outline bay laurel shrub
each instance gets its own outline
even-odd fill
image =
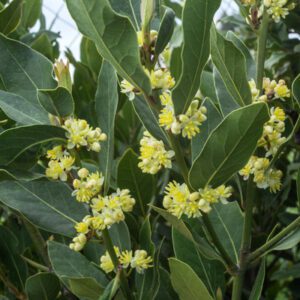
[[[0,299],[40,300],[71,299],[95,300],[120,299],[166,300],[277,299],[299,299],[299,256],[300,227],[299,207],[300,200],[299,145],[300,57],[299,53],[300,13],[296,2],[285,0],[236,0],[240,12],[217,21],[214,17],[222,0],[188,0],[182,1],[160,0],[66,0],[66,5],[82,36],[79,61],[68,48],[64,59],[60,59],[59,34],[46,27],[40,0],[0,0],[0,166]]]

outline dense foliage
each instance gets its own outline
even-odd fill
[[[172,300],[269,299],[300,299],[299,279],[300,201],[299,142],[300,78],[300,6],[293,0],[235,0],[240,12],[217,21],[213,18],[221,4],[221,0],[66,0],[66,5],[82,36],[79,61],[69,49],[63,53],[59,46],[59,34],[46,27],[41,8],[43,0],[0,0],[0,300],[17,299],[24,300],[61,299],[103,300],[114,299]]]

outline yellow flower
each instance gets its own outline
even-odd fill
[[[174,114],[174,108],[172,100],[170,95],[168,92],[164,92],[160,97],[162,105],[164,105],[164,108],[160,111],[159,118],[159,124],[162,128],[163,127],[168,130],[171,129],[173,123],[176,122],[176,118]]]
[[[131,267],[136,269],[138,273],[142,273],[147,269],[150,267],[152,267],[151,262],[153,261],[150,255],[149,257],[147,253],[145,250],[136,250],[134,254],[134,256],[131,261]]]
[[[275,96],[279,98],[287,98],[285,97],[289,98],[290,96],[290,91],[285,83],[285,81],[283,80],[279,80],[279,82],[274,89],[275,93]]]
[[[165,90],[170,89],[175,85],[175,81],[173,77],[171,76],[170,72],[166,69],[159,69],[155,70],[152,70],[149,75],[149,70],[145,70],[146,72],[150,77],[151,84],[153,89],[161,89]]]
[[[77,251],[81,251],[84,247],[87,241],[87,239],[85,235],[86,234],[81,233],[79,234],[74,238],[73,239],[71,244],[70,242],[69,248],[73,250],[79,252]]]
[[[107,251],[105,254],[106,255],[101,256],[100,261],[100,268],[103,269],[105,273],[109,273],[113,271],[114,269],[114,265],[109,254],[108,253]]]
[[[76,231],[79,233],[87,234],[89,231],[89,225],[85,222],[80,222],[76,224],[75,227]]]
[[[275,22],[279,22],[282,18],[284,18],[288,15],[289,11],[295,8],[295,3],[290,3],[292,4],[286,5],[288,4],[288,0],[264,0],[264,4],[268,9],[267,8],[267,13],[272,16],[272,17]],[[283,6],[287,5],[286,7]]]
[[[63,151],[63,149],[61,145],[57,146],[56,146],[52,149],[47,151],[47,158],[54,160],[62,158],[64,154]]]
[[[281,183],[281,179],[283,174],[281,170],[277,170],[271,169],[268,174],[268,180],[269,184],[270,192],[275,193],[278,191],[280,191],[282,185]]]
[[[63,128],[67,131],[66,137],[68,138],[68,142],[67,147],[68,149],[79,148],[83,146],[87,147],[87,149],[92,151],[99,152],[101,148],[100,141],[105,141],[107,138],[106,134],[102,133],[100,128],[94,128],[96,129],[91,128],[85,120],[79,119],[70,118],[64,122]]]
[[[148,131],[145,131],[143,137],[140,142],[140,151],[141,153],[139,157],[140,161],[138,165],[144,173],[156,174],[162,167],[168,168],[172,168],[171,158],[175,155],[173,151],[166,151],[163,142],[157,140],[153,137],[151,135]]]
[[[120,256],[119,260],[123,267],[123,268],[127,268],[130,264],[132,259],[132,251],[125,250],[124,252],[123,250]]]
[[[135,97],[135,92],[139,92],[138,91],[131,83],[124,79],[121,82],[121,93],[127,94],[128,98],[132,101]]]
[[[67,174],[72,168],[75,161],[74,157],[68,156],[64,156],[59,160],[50,160],[48,163],[48,167],[46,170],[46,176],[53,179],[59,179],[63,181],[67,181]]]

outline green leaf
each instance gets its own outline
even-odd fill
[[[27,275],[28,277],[27,271],[27,267],[24,261],[20,256],[20,252],[19,241],[15,235],[9,230],[5,227],[1,225],[0,228],[0,263],[9,271],[7,275],[10,281],[17,286],[20,290],[24,290],[24,285]]]
[[[21,19],[22,8],[23,0],[13,0],[13,1],[9,3],[9,5],[4,8],[4,9],[0,11],[0,32],[7,35],[12,32],[15,31],[19,24]]]
[[[159,290],[157,295],[157,299],[172,300],[178,300],[178,298],[172,286],[170,278],[170,274],[164,268],[160,267],[159,270],[159,275],[160,285]]]
[[[70,13],[77,24],[80,32],[95,42],[96,46],[102,57],[112,64],[120,75],[134,85],[138,89],[147,94],[151,94],[151,86],[149,78],[145,73],[141,65],[136,32],[128,18],[115,14],[107,0],[98,1],[93,3],[88,0],[67,0],[67,5]]]
[[[292,248],[296,246],[300,241],[300,229],[298,228],[284,238],[273,246],[268,252],[276,250],[277,251],[287,250]]]
[[[183,48],[181,55],[183,64],[181,76],[178,83],[173,89],[172,96],[175,108],[175,113],[179,114],[186,111],[188,108],[199,87],[201,74],[204,67],[209,57],[210,47],[209,49],[210,29],[213,19],[213,17],[221,2],[220,0],[186,0],[184,5],[182,21],[184,40]]]
[[[181,261],[174,258],[170,258],[169,261],[171,276],[171,281],[174,288],[178,295],[181,300],[194,299],[199,299],[201,294],[201,300],[213,300],[204,284],[201,280],[191,268],[191,267]]]
[[[192,139],[192,160],[194,161],[198,156],[201,152],[210,134],[219,124],[222,120],[222,116],[217,108],[210,99],[206,98],[204,102],[203,101],[203,106],[206,107],[207,111],[207,119],[200,128],[201,132]]]
[[[226,116],[233,111],[241,107],[228,92],[219,72],[215,67],[213,67],[214,87],[215,85],[217,96],[218,102],[223,116]]]
[[[297,173],[296,185],[297,191],[297,206],[300,207],[300,168]]]
[[[135,28],[137,32],[138,31],[141,23],[140,12],[140,4],[141,0],[125,0],[121,1],[117,0],[109,0],[110,3],[113,9],[114,10],[118,13],[122,15],[128,16]]]
[[[260,266],[254,285],[251,291],[251,293],[249,297],[249,300],[260,300],[261,298],[261,293],[262,293],[265,276],[265,259],[263,259]]]
[[[213,260],[209,260],[202,255],[194,244],[183,236],[183,235],[173,228],[172,233],[173,248],[176,258],[190,266],[203,282],[209,291],[212,296],[214,296],[218,288],[221,287],[223,288],[225,284],[224,279],[224,275],[225,269],[221,263]]]
[[[41,105],[47,112],[58,117],[63,118],[73,114],[74,110],[74,101],[72,96],[68,90],[66,88],[62,87],[57,87],[56,89],[48,90],[38,90],[38,98]]]
[[[120,286],[120,279],[118,275],[120,273],[118,273],[114,279],[107,285],[103,293],[99,299],[96,300],[112,300],[115,295],[117,292]]]
[[[141,96],[136,96],[132,103],[135,111],[142,124],[143,124],[146,130],[150,132],[152,136],[159,140],[161,140],[167,145],[169,144],[168,139],[165,132],[164,131],[159,125],[158,120],[158,114],[152,110],[152,109],[149,104],[144,97],[140,95]]]
[[[214,130],[209,137],[200,154],[195,160],[189,173],[189,179],[192,186],[195,190],[206,186],[211,185],[216,187],[224,183],[228,180],[238,171],[243,168],[256,148],[257,142],[262,135],[263,125],[269,119],[268,108],[264,103],[259,103],[247,106],[234,111],[227,116]]]
[[[46,142],[53,141],[57,141],[63,143],[66,141],[65,136],[65,130],[59,127],[48,125],[33,125],[31,126],[26,126],[8,129],[0,134],[0,165],[8,165],[24,152],[32,147]]]
[[[43,34],[38,35],[34,41],[30,43],[31,48],[37,51],[52,61],[54,60],[54,50],[51,41],[49,37],[46,33],[41,33]]]
[[[214,104],[218,104],[218,98],[216,93],[216,89],[214,81],[214,77],[212,72],[206,71],[204,70],[201,75],[200,88],[201,96],[210,98]]]
[[[131,250],[131,243],[130,234],[127,226],[125,222],[121,221],[123,222],[113,224],[109,229],[109,231],[112,241],[114,245],[119,247],[120,250]]]
[[[56,87],[56,83],[52,76],[53,67],[50,61],[39,53],[33,50],[26,45],[14,40],[12,40],[0,34],[0,61],[5,63],[0,63],[0,76],[7,91],[20,95],[36,106],[40,107],[37,97],[37,89],[52,89]]]
[[[34,224],[43,229],[54,233],[58,233],[63,235],[72,237],[75,233],[74,226],[77,222],[82,220],[88,213],[84,206],[76,201],[71,195],[72,191],[67,185],[60,182],[38,181],[27,182],[17,181],[2,181],[0,184],[0,201],[9,207],[20,212]]]
[[[254,60],[249,50],[242,40],[233,32],[232,31],[228,31],[226,37],[226,38],[234,44],[236,48],[238,48],[244,56],[246,63],[246,67],[247,75],[248,80],[254,79],[256,75],[256,65]]]
[[[155,251],[155,246],[152,240],[151,236],[152,236],[150,220],[150,215],[148,215],[144,221],[141,228],[139,232],[139,243],[142,249],[146,250],[149,254],[153,256]]]
[[[61,287],[58,279],[54,274],[48,273],[39,273],[32,276],[27,279],[25,288],[28,298],[28,300],[49,300],[56,299],[58,295],[60,292]]]
[[[236,201],[225,204],[219,203],[212,205],[212,211],[207,215],[220,241],[224,248],[230,256],[232,260],[238,263],[239,259],[239,250],[241,246],[242,236],[242,230],[244,222],[244,218],[237,202]]]
[[[21,96],[11,93],[0,90],[0,107],[9,118],[15,121],[20,124],[24,125],[43,124],[49,124],[49,118],[47,112],[42,109],[42,107],[38,107],[31,102]]]
[[[65,283],[69,286],[67,281],[70,279],[94,279],[93,283],[94,289],[101,289],[106,286],[108,282],[105,275],[96,267],[90,262],[81,254],[72,250],[66,245],[52,241],[48,241],[48,251],[50,260],[54,271],[57,276]],[[91,280],[90,280],[89,284],[91,284]]]
[[[117,181],[118,187],[130,190],[131,194],[136,200],[136,206],[141,214],[145,217],[148,207],[147,205],[151,202],[153,195],[155,186],[154,181],[154,177],[149,174],[143,173],[138,166],[139,161],[137,156],[132,149],[128,149],[123,156],[119,162],[117,172]]]
[[[156,55],[158,55],[163,52],[163,51],[167,45],[171,38],[174,30],[175,24],[175,15],[174,11],[170,8],[166,8],[166,9],[161,22],[155,46],[155,51]]]
[[[252,103],[252,97],[246,74],[246,64],[244,55],[235,46],[232,42],[225,39],[222,35],[218,33],[214,26],[211,30],[211,54],[212,60],[214,64],[218,70],[227,89],[229,93],[238,104],[242,106]]]
[[[39,18],[42,10],[42,0],[26,0],[24,4],[22,16],[22,24],[26,29],[31,28],[33,27]]]
[[[292,84],[292,93],[294,98],[298,103],[299,105],[300,103],[300,74],[298,74],[298,75],[295,79]]]
[[[103,174],[105,178],[104,187],[104,193],[107,194],[110,184],[110,180],[112,168],[112,164],[114,156],[114,139],[115,117],[117,109],[118,103],[118,88],[117,84],[118,80],[116,73],[114,69],[108,62],[104,61],[99,75],[97,89],[95,99],[95,106],[97,118],[97,124],[101,129],[107,136],[107,141],[102,144],[102,148],[99,154],[100,169]]]
[[[66,284],[69,288],[72,293],[81,299],[88,300],[98,300],[100,295],[103,293],[103,288],[98,285],[97,281],[93,278],[77,278],[62,276],[61,278],[63,282],[67,283]]]
[[[25,170],[20,170],[8,168],[6,169],[0,169],[0,181],[7,180],[17,180],[30,181],[42,178],[43,177],[45,177],[45,174],[36,173],[31,171]]]
[[[285,280],[289,278],[291,278],[295,279],[300,277],[300,264],[296,264],[286,268],[286,267],[279,270],[273,273],[270,279],[270,280],[274,281]]]

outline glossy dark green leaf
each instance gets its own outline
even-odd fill
[[[21,17],[23,0],[13,0],[10,4],[0,11],[0,32],[7,35],[8,34],[14,31],[18,26],[21,20]]]
[[[34,224],[43,229],[54,233],[58,233],[63,235],[72,237],[75,233],[74,225],[83,219],[88,213],[84,206],[76,201],[71,195],[72,191],[67,185],[60,182],[40,181],[25,182],[21,181],[2,181],[0,184],[0,201],[7,206],[20,212]]]
[[[0,228],[0,261],[1,265],[5,267],[9,271],[7,275],[9,279],[15,286],[21,290],[24,290],[26,277],[28,276],[27,271],[27,267],[24,261],[20,255],[20,251],[19,242],[17,238],[10,230],[5,227],[1,225]]]
[[[48,242],[48,251],[50,260],[54,271],[57,276],[62,279],[65,284],[68,279],[82,278],[83,279],[94,279],[95,284],[93,284],[95,289],[101,289],[106,286],[108,282],[104,274],[81,254],[72,250],[66,245],[52,241]]]
[[[248,80],[254,79],[256,75],[256,65],[254,60],[249,50],[242,40],[234,33],[234,32],[230,31],[226,33],[226,38],[234,44],[236,48],[238,48],[244,56],[246,61],[246,71],[248,76]]]
[[[48,273],[39,273],[32,276],[27,279],[25,289],[26,289],[26,293],[28,297],[28,300],[51,300],[56,299],[58,295],[60,292],[61,287],[58,279],[54,274]]]
[[[21,96],[11,93],[0,90],[0,107],[9,118],[15,121],[19,124],[23,125],[44,124],[50,124],[48,113],[40,107],[39,107]]]
[[[245,57],[241,52],[232,42],[225,39],[222,35],[218,33],[214,26],[213,26],[211,30],[211,54],[212,60],[214,64],[218,70],[225,85],[229,93],[238,104],[242,106],[252,103],[252,97],[250,89],[247,78]]]
[[[66,88],[62,87],[57,87],[56,89],[48,90],[38,90],[38,98],[41,105],[47,112],[53,115],[63,118],[73,114],[74,110],[74,102],[72,96],[68,90]]]
[[[129,17],[136,30],[138,30],[141,24],[140,11],[140,6],[141,0],[125,0],[121,1],[117,0],[109,0],[110,3],[112,7],[116,12]]]
[[[96,278],[92,278],[86,277],[88,278],[76,277],[71,277],[61,276],[62,281],[69,287],[70,291],[80,299],[89,300],[98,300],[101,295],[103,292],[103,288],[99,286],[99,285],[95,279]]]
[[[198,156],[201,152],[210,134],[219,124],[222,120],[222,117],[219,111],[215,105],[210,99],[206,98],[204,102],[203,101],[203,106],[206,107],[207,111],[207,119],[203,124],[200,129],[200,134],[197,134],[192,140],[192,160],[194,161]]]
[[[218,186],[226,182],[233,175],[242,168],[246,164],[256,148],[257,142],[262,135],[263,125],[269,118],[268,107],[263,103],[252,104],[234,111],[227,116],[213,131],[210,135],[200,154],[195,160],[189,173],[189,180],[194,189],[202,188],[208,185]]]
[[[114,245],[119,247],[120,250],[131,250],[131,242],[129,230],[125,222],[123,220],[122,222],[113,224],[109,229],[109,231],[112,241]]]
[[[298,104],[300,104],[300,73],[295,79],[293,82],[292,87],[292,93],[295,100],[297,100]]]
[[[153,196],[154,190],[154,177],[149,174],[143,173],[138,166],[139,161],[137,155],[129,148],[124,154],[120,161],[119,161],[117,173],[117,179],[118,187],[130,190],[131,194],[136,200],[136,206],[139,212],[145,217],[148,209],[148,205],[151,201]]]
[[[135,111],[141,122],[144,126],[146,130],[150,132],[152,136],[159,140],[161,140],[166,144],[164,145],[168,145],[168,139],[163,129],[159,126],[157,112],[153,111],[149,104],[146,100],[142,95],[139,95],[135,97],[135,98],[132,102]]]
[[[155,46],[155,51],[156,55],[158,55],[163,52],[163,51],[169,42],[172,36],[174,30],[175,24],[175,14],[173,10],[169,8],[166,8],[164,15],[162,19],[160,27],[158,33],[157,40]]]
[[[265,277],[265,270],[266,268],[265,263],[265,259],[263,259],[260,266],[258,273],[255,280],[254,285],[251,291],[251,293],[249,297],[249,300],[260,300],[263,288]]]
[[[173,90],[172,95],[176,114],[184,112],[188,109],[189,105],[199,88],[201,73],[208,59],[210,50],[209,44],[210,34],[210,29],[213,19],[213,17],[221,2],[220,0],[186,0],[183,11],[182,21],[184,41],[181,57],[182,57],[182,72],[179,81]]]
[[[174,76],[175,81],[177,82],[179,79],[181,75],[182,68],[182,64],[181,57],[182,47],[177,47],[173,49],[171,53],[170,64],[170,71],[173,78]]]
[[[115,117],[117,109],[118,103],[118,80],[117,75],[114,69],[108,62],[104,61],[99,75],[97,89],[95,99],[95,105],[97,120],[97,124],[101,129],[107,136],[107,140],[102,144],[102,148],[99,154],[100,169],[103,174],[105,178],[104,189],[104,193],[107,193],[109,188],[112,166],[114,155],[114,139]]]
[[[221,263],[214,260],[209,260],[202,255],[194,244],[186,238],[180,233],[175,229],[173,227],[172,234],[173,247],[176,258],[190,266],[203,282],[210,293],[213,297],[215,295],[218,288],[224,288],[225,283],[223,273],[225,272],[225,268]]]
[[[201,300],[213,300],[204,284],[201,280],[192,269],[190,266],[179,260],[174,258],[170,258],[169,261],[171,277],[171,281],[174,288],[178,295],[181,300],[194,299],[199,299],[201,294]]]
[[[213,69],[214,85],[216,90],[218,101],[222,114],[224,117],[226,116],[233,111],[241,107],[228,92],[224,83],[218,70],[214,67]]]
[[[208,217],[213,225],[215,231],[224,248],[231,257],[233,261],[238,263],[239,259],[239,251],[241,246],[243,225],[244,223],[244,218],[237,202],[235,201],[226,204],[218,203],[213,205],[212,210],[208,215]]]
[[[1,167],[0,172],[0,181],[9,180],[15,180],[30,181],[38,179],[40,179],[43,177],[45,177],[45,174],[37,173],[31,171],[25,170],[11,169],[13,168],[2,169]]]
[[[139,232],[139,243],[142,249],[146,250],[149,254],[154,255],[155,250],[155,246],[152,240],[152,234],[150,220],[150,215],[148,215],[144,221],[141,228]]]
[[[40,107],[37,97],[37,89],[52,89],[56,87],[56,83],[52,76],[53,67],[50,61],[39,53],[33,50],[26,45],[14,40],[12,40],[0,34],[0,61],[5,63],[0,63],[0,76],[7,91],[17,94],[25,98],[34,105]]]
[[[65,130],[59,127],[48,125],[33,125],[31,126],[26,126],[8,129],[0,134],[0,165],[7,165],[13,161],[19,156],[27,150],[35,146],[46,142],[53,141],[57,141],[63,144],[66,140],[65,135]]]
[[[141,65],[139,55],[139,51],[136,32],[128,18],[115,14],[110,5],[108,0],[104,0],[91,3],[89,0],[67,0],[67,4],[69,11],[76,23],[80,31],[89,38],[95,42],[96,46],[102,57],[112,64],[120,75],[131,83],[140,90],[147,94],[151,94],[151,87],[149,78],[145,73]]]
[[[24,6],[22,16],[22,24],[26,29],[29,28],[33,27],[39,18],[42,10],[42,0],[26,0]]]
[[[175,292],[172,286],[170,278],[170,274],[166,270],[161,267],[159,269],[159,275],[160,285],[159,290],[157,295],[157,299],[172,300],[178,300],[178,297]]]

